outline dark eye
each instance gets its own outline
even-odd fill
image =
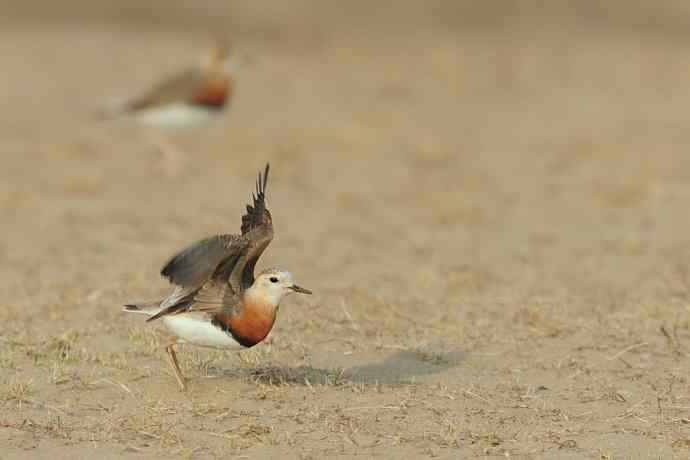
[[[270,280],[272,283],[276,283],[278,282],[278,278],[276,277],[271,277]]]

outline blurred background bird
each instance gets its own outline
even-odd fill
[[[122,117],[131,118],[148,130],[156,147],[162,156],[163,163],[168,175],[176,175],[180,169],[180,165],[187,154],[168,138],[174,133],[202,126],[222,116],[231,99],[234,89],[234,79],[237,71],[247,59],[231,52],[227,40],[218,39],[201,57],[197,63],[167,76],[135,95],[113,100],[97,112],[97,118],[104,120]]]

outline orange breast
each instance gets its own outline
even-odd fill
[[[277,309],[260,305],[245,302],[239,314],[218,314],[214,316],[214,323],[233,336],[237,342],[246,347],[251,347],[264,340],[271,330],[275,321]]]
[[[192,96],[191,101],[194,104],[218,108],[222,107],[230,96],[231,89],[230,80],[226,78],[219,78],[207,82]]]

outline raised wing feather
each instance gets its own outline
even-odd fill
[[[161,275],[167,278],[171,283],[181,286],[191,286],[198,287],[211,278],[221,265],[226,265],[240,257],[247,244],[241,237],[227,234],[214,236],[194,243],[172,257],[162,268]]]
[[[247,242],[247,246],[238,260],[229,277],[230,284],[236,289],[244,290],[254,282],[254,268],[258,259],[273,238],[272,216],[266,207],[265,199],[267,182],[270,167],[267,163],[263,175],[259,174],[256,184],[256,191],[252,195],[253,205],[247,205],[246,212],[243,216],[241,228],[242,236]]]
[[[239,306],[239,295],[235,293],[228,283],[218,279],[212,279],[206,283],[196,294],[188,309],[190,311],[201,311],[211,313],[228,312],[233,313]]]
[[[270,227],[272,232],[272,219],[269,211],[266,209],[265,200],[267,182],[269,171],[269,164],[267,164],[263,176],[259,174],[256,184],[256,191],[252,195],[253,205],[246,205],[246,213],[242,217],[241,234],[246,234],[254,229],[261,227],[265,228]]]
[[[254,283],[254,268],[260,256],[272,240],[273,232],[271,216],[265,205],[266,184],[269,168],[267,164],[263,176],[259,174],[252,205],[247,205],[247,212],[242,219],[242,235],[218,235],[196,242],[173,256],[162,268],[161,275],[177,286],[180,292],[179,303],[174,303],[150,319],[152,320],[165,315],[185,311],[225,312],[239,306],[239,300],[242,292]]]

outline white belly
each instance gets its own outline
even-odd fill
[[[201,107],[197,107],[180,103],[181,104],[171,104],[163,106],[144,109],[136,113],[135,117],[138,122],[144,125],[152,127],[177,129],[182,128],[191,128],[202,124],[218,116],[218,112]]]
[[[169,330],[178,337],[180,343],[188,343],[206,347],[221,348],[240,349],[244,348],[229,334],[214,325],[203,317],[187,315],[188,314],[166,315],[162,319]]]

